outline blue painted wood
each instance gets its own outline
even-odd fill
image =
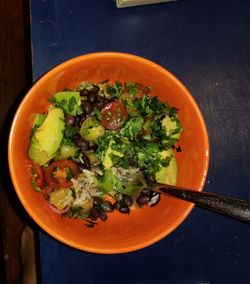
[[[57,64],[75,56],[96,51],[119,51],[131,53],[148,58],[160,64],[172,72],[185,84],[199,104],[208,128],[211,150],[211,159],[207,181],[205,187],[206,191],[250,200],[249,150],[250,146],[249,138],[250,122],[250,0],[189,0],[123,9],[116,9],[114,1],[108,0],[79,1],[59,0],[32,0],[31,14],[33,55],[33,75],[35,79]],[[119,255],[96,255],[74,250],[59,243],[40,231],[40,251],[42,283],[169,283],[174,284],[213,283],[250,283],[250,226],[201,209],[195,208],[179,228],[169,236],[150,247],[131,253]]]

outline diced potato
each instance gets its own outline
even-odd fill
[[[91,165],[98,165],[100,162],[97,158],[94,151],[92,150],[88,150],[90,151],[86,151],[86,153],[85,153],[89,159]]]
[[[63,188],[58,190],[50,192],[50,203],[56,207],[57,209],[62,210],[67,206],[71,204],[74,200],[71,190],[68,188]]]
[[[93,199],[92,199],[88,200],[88,201],[84,203],[82,207],[83,207],[83,211],[81,212],[86,213],[88,213],[93,206]]]

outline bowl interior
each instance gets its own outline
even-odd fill
[[[12,125],[9,141],[9,163],[11,175],[15,189],[24,207],[35,221],[47,232],[62,242],[78,249],[99,253],[117,253],[131,251],[144,247],[153,243],[167,235],[183,221],[192,208],[192,204],[169,197],[162,197],[161,202],[156,206],[151,208],[135,209],[128,215],[123,215],[117,212],[109,214],[107,222],[101,222],[92,229],[87,228],[81,220],[74,220],[63,218],[48,209],[42,195],[36,192],[29,184],[27,151],[32,123],[35,113],[47,111],[48,100],[56,91],[74,87],[82,81],[87,80],[96,82],[108,79],[112,81],[118,80],[123,82],[135,81],[152,87],[152,94],[157,96],[162,100],[179,109],[179,117],[183,126],[183,130],[180,141],[182,152],[177,153],[178,169],[178,185],[192,188],[201,191],[207,174],[209,153],[207,132],[202,116],[195,102],[185,87],[171,74],[160,66],[149,61],[132,55],[116,53],[97,53],[77,57],[58,66],[39,79],[24,98],[18,109]]]

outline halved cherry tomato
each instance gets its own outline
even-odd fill
[[[128,116],[128,114],[126,108],[120,101],[115,101],[117,102],[112,102],[107,104],[103,107],[101,111],[102,117],[101,123],[104,127],[104,128],[113,130],[118,129],[122,126],[123,123],[127,120]]]
[[[31,177],[31,181],[32,185],[37,186],[35,187],[42,188],[44,186],[45,182],[44,174],[43,170],[40,165],[39,165],[33,161],[30,161],[30,167]]]
[[[78,165],[73,161],[69,160],[59,160],[59,161],[52,163],[45,171],[45,178],[49,186],[50,186],[57,189],[70,187],[73,183],[69,180],[72,178],[77,178],[79,171]]]

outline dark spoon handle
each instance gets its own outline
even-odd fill
[[[231,198],[212,193],[202,192],[195,191],[179,187],[162,185],[158,185],[153,188],[154,192],[155,191],[182,199],[196,204],[197,206],[201,207],[238,219],[246,222],[250,222],[250,201]]]

